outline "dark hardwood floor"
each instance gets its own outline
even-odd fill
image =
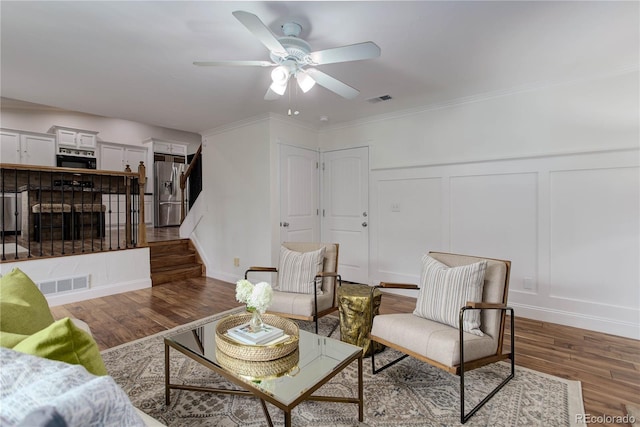
[[[572,380],[581,380],[586,413],[591,415],[624,416],[624,403],[640,405],[640,341],[554,324],[516,317],[516,365],[525,367]],[[51,308],[55,318],[76,317],[88,323],[100,348],[105,349],[175,327],[241,305],[235,301],[235,285],[204,277],[178,281],[140,290],[85,301]],[[387,294],[383,298],[381,313],[413,311],[416,299]],[[604,423],[592,425],[621,425]]]

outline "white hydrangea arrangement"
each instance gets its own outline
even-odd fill
[[[273,292],[270,284],[265,282],[260,282],[254,285],[246,279],[242,279],[236,282],[236,298],[238,302],[245,303],[248,311],[253,311],[257,310],[258,312],[263,313],[266,311],[272,300]]]

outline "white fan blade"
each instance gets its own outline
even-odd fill
[[[309,56],[313,64],[319,65],[342,62],[354,61],[374,58],[380,56],[381,50],[374,42],[365,42],[357,44],[323,50],[309,53]]]
[[[266,25],[255,15],[245,11],[235,11],[231,13],[265,46],[275,55],[281,57],[286,57],[288,54],[286,50]]]
[[[269,101],[276,100],[281,97],[280,96],[280,95],[275,92],[270,88],[269,87],[267,91],[265,94],[264,99]]]
[[[197,66],[253,66],[268,67],[278,65],[267,61],[260,61],[242,60],[240,61],[194,61],[193,64]]]
[[[316,83],[326,88],[347,99],[353,99],[358,96],[359,92],[358,90],[334,78],[315,68],[308,68],[304,70],[316,81]]]

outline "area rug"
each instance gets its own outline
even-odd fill
[[[640,405],[629,404],[625,404],[625,412],[628,418],[624,421],[632,425],[636,423],[636,422],[640,423]]]
[[[411,358],[375,375],[371,374],[371,363],[368,357],[364,363],[364,387],[365,405],[364,424],[357,421],[357,405],[314,401],[303,402],[292,410],[292,425],[297,426],[363,426],[398,427],[421,426],[459,426],[459,378]],[[173,390],[170,406],[165,406],[164,383],[164,336],[191,329],[222,316],[231,314],[235,309],[101,352],[108,372],[125,391],[135,406],[168,426],[265,426],[266,422],[258,399],[253,397],[178,390]],[[576,415],[584,413],[580,382],[566,380],[516,366],[516,376],[464,425],[466,426],[577,426]],[[172,381],[211,387],[236,388],[227,381],[203,366],[175,351],[171,351]],[[509,374],[508,363],[498,363],[471,372],[465,379],[467,386],[465,397],[470,398],[467,409],[480,400],[482,395]],[[353,363],[315,393],[355,397],[357,393],[357,365]],[[338,318],[326,315],[321,320],[319,334],[339,338]],[[283,425],[284,419],[282,411],[267,403],[274,425]],[[387,349],[376,356],[376,365],[397,356],[394,351]],[[301,328],[311,331],[314,325],[310,322],[299,322]]]

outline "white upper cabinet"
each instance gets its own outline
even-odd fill
[[[131,170],[137,172],[140,162],[144,163],[146,168],[149,169],[149,165],[147,159],[147,148],[129,147],[125,147],[124,154],[124,160],[125,166],[130,165]]]
[[[119,171],[120,172],[124,171],[128,164],[133,172],[137,172],[140,162],[144,162],[145,166],[149,168],[147,164],[147,148],[140,147],[110,144],[100,144],[100,169],[105,170]]]
[[[40,166],[55,166],[55,139],[54,135],[12,130],[0,130],[1,141],[0,146],[0,162]]]
[[[4,163],[21,164],[20,133],[2,130],[0,133],[0,162]]]
[[[98,132],[85,130],[76,129],[58,126],[53,126],[49,131],[55,133],[58,147],[59,147],[83,150],[95,150],[97,145],[97,136]]]
[[[101,144],[99,152],[100,169],[103,170],[118,171],[120,172],[124,171],[123,160],[123,149],[121,146]]]
[[[178,156],[184,156],[186,163],[187,149],[187,144],[174,142],[172,141],[167,141],[151,138],[152,139],[145,140],[144,143],[152,143],[153,151],[154,153],[167,154]]]

